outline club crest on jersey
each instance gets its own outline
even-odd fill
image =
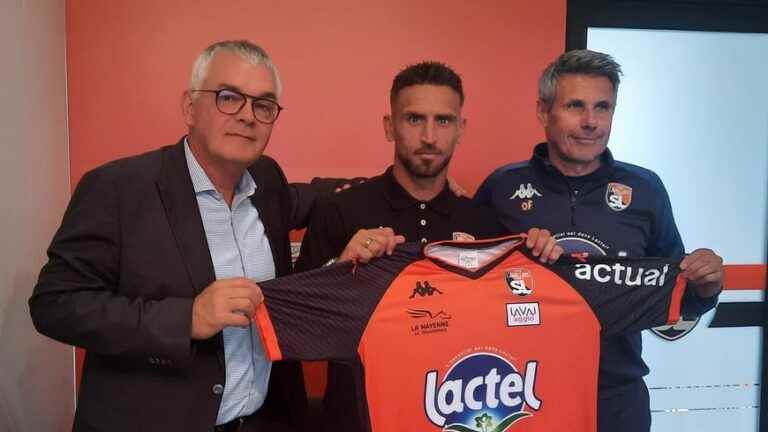
[[[668,341],[675,341],[689,334],[695,327],[699,321],[700,317],[689,319],[682,317],[674,324],[652,328],[651,331],[657,336]]]
[[[476,352],[459,358],[439,381],[438,370],[428,371],[425,378],[424,407],[428,420],[445,432],[502,432],[510,430],[512,425],[522,419],[534,415],[531,410],[536,411],[540,409],[542,402],[536,395],[537,361],[527,361],[524,374],[520,373],[511,362],[497,354],[486,352]]]
[[[525,268],[514,268],[506,272],[505,278],[507,283],[513,294],[520,296],[526,296],[532,293],[534,288],[534,279],[530,270]]]
[[[610,182],[607,186],[605,199],[608,206],[615,211],[621,211],[626,209],[630,205],[632,198],[632,188],[623,184],[614,182]]]
[[[525,199],[527,200],[536,197],[542,197],[542,194],[533,187],[531,183],[525,184],[520,184],[518,188],[508,199]]]

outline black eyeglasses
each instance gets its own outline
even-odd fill
[[[276,121],[280,113],[284,108],[272,99],[247,95],[231,89],[222,89],[218,90],[189,90],[192,92],[202,92],[215,94],[216,107],[222,114],[234,115],[240,112],[245,105],[248,99],[250,99],[254,118],[258,121],[265,124],[271,124]]]

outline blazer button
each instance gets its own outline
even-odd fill
[[[212,390],[213,394],[218,395],[219,395],[223,394],[224,388],[224,386],[220,384],[216,384],[212,386]]]

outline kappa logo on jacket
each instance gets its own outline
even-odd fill
[[[509,197],[509,199],[530,199],[534,197],[542,197],[543,195],[533,187],[531,183],[525,184],[520,184],[518,188],[514,193],[514,194]]]

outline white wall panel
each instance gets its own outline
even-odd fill
[[[0,50],[4,57],[0,71],[0,186],[2,192],[0,206],[0,329],[0,431],[17,432],[70,431],[74,404],[72,348],[52,341],[37,334],[29,317],[27,302],[45,257],[45,250],[61,218],[69,196],[68,147],[66,118],[65,17],[64,0],[3,0],[0,4]]]

